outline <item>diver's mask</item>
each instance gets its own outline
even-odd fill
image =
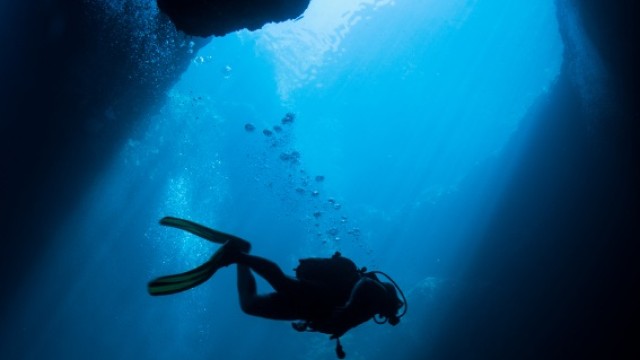
[[[384,275],[391,283],[381,282],[389,298],[389,304],[387,310],[389,310],[379,314],[379,318],[374,317],[374,321],[379,324],[388,323],[393,326],[397,325],[402,317],[406,314],[408,306],[404,294],[397,284],[386,273],[379,271],[373,271],[370,273]],[[400,293],[402,300],[398,299],[398,293]]]

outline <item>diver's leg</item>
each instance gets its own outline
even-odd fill
[[[236,253],[234,261],[239,265],[238,268],[240,272],[241,265],[245,265],[262,277],[273,287],[276,292],[280,292],[287,293],[293,291],[300,285],[297,279],[287,276],[276,263],[264,258],[244,253]]]
[[[257,290],[256,281],[249,266],[237,263],[237,282],[239,297],[241,308],[244,312],[250,315],[279,320],[292,320],[299,319],[300,315],[293,304],[290,297],[282,293],[273,293],[265,295],[258,295]]]
[[[247,312],[245,309],[249,308],[251,303],[257,296],[257,287],[255,278],[251,272],[250,268],[245,265],[237,264],[237,285],[239,296],[240,304],[242,309]]]

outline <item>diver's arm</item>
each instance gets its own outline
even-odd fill
[[[385,289],[376,281],[366,277],[362,277],[356,284],[347,303],[342,307],[336,310],[330,321],[334,328],[332,338],[336,338],[341,336],[350,329],[358,325],[367,321],[380,312],[381,302],[385,295]]]

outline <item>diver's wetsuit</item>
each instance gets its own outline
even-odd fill
[[[243,253],[239,253],[234,260],[237,264],[237,283],[241,308],[246,314],[279,320],[292,320],[303,319],[312,320],[325,318],[331,316],[332,306],[322,301],[324,297],[320,289],[305,281],[286,275],[277,264],[264,258]],[[251,269],[266,280],[276,292],[265,294],[258,294],[255,278]]]
[[[397,296],[395,283],[380,282],[375,274],[380,272],[361,273],[353,286],[349,285],[345,288],[327,290],[323,286],[308,280],[296,278],[285,275],[279,266],[269,260],[249,254],[251,247],[250,243],[238,237],[218,231],[188,220],[172,217],[163,217],[159,224],[184,230],[214,243],[223,245],[207,262],[189,271],[160,277],[148,283],[148,292],[154,296],[170,295],[190,289],[205,282],[220,268],[237,263],[238,286],[241,308],[247,314],[278,320],[303,320],[292,325],[297,331],[311,330],[331,334],[332,338],[338,338],[350,329],[379,315],[388,319],[391,325],[398,324],[399,318],[396,314],[401,306],[407,307]],[[257,294],[256,281],[252,271],[264,278],[274,289],[272,293],[261,295]],[[344,355],[338,342],[337,351],[339,356]]]
[[[337,305],[331,302],[324,290],[307,281],[287,276],[278,265],[271,261],[260,257],[243,253],[237,253],[232,261],[237,264],[237,279],[240,302],[242,310],[250,315],[279,320],[304,320],[300,328],[293,326],[298,330],[306,329],[331,334],[333,338],[339,337],[352,328],[370,319],[381,312],[388,298],[387,292],[380,282],[364,275],[354,286],[346,303]],[[252,270],[262,277],[274,288],[275,292],[261,295],[257,293],[256,281]]]

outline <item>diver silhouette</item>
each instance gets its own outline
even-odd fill
[[[222,245],[207,262],[188,272],[160,277],[147,284],[150,295],[169,295],[190,289],[205,282],[219,269],[233,264],[237,264],[237,286],[241,308],[246,314],[270,319],[295,321],[291,326],[298,331],[312,331],[324,333],[337,340],[336,349],[337,356],[341,359],[346,356],[339,339],[347,331],[371,319],[379,324],[388,323],[395,326],[407,310],[406,298],[395,282],[383,272],[377,271],[367,272],[366,268],[358,269],[354,263],[337,252],[331,258],[313,258],[301,259],[295,277],[286,275],[278,265],[267,259],[250,254],[251,246],[249,242],[238,237],[220,232],[190,221],[171,217],[164,217],[159,224],[184,230],[205,239]],[[275,291],[267,294],[258,294],[254,272],[266,280]],[[390,282],[380,281],[377,275],[385,276]],[[404,300],[399,299],[397,289]]]

